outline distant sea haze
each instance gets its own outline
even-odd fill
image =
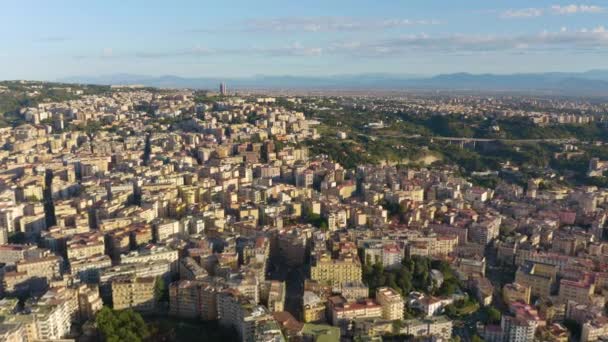
[[[173,88],[216,89],[222,81],[231,89],[320,89],[369,90],[432,89],[445,90],[528,91],[540,91],[566,95],[608,96],[608,70],[593,70],[585,72],[565,72],[518,74],[481,74],[459,73],[429,76],[394,74],[374,74],[340,75],[320,77],[294,76],[258,76],[239,78],[196,77],[191,78],[168,75],[162,76],[147,76],[127,74],[120,74],[100,76],[79,76],[60,79],[59,82],[113,85],[139,84],[152,87]]]

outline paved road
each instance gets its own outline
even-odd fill
[[[565,143],[574,143],[579,141],[575,138],[559,139],[513,139],[491,138],[476,138],[456,137],[434,136],[411,135],[395,134],[379,134],[376,136],[383,137],[398,137],[408,139],[412,139],[425,138],[431,140],[449,141],[456,142],[492,142],[496,141],[514,143],[538,143],[542,142]]]

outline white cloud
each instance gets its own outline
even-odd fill
[[[211,55],[217,53],[215,50],[208,48],[198,46],[198,47],[177,51],[169,52],[137,52],[135,55],[140,58],[162,58],[168,57],[191,56],[204,56]]]
[[[102,51],[102,57],[106,58],[109,57],[113,57],[113,49],[111,48],[104,48]]]
[[[555,15],[589,14],[594,14],[606,12],[606,8],[593,5],[571,4],[569,5],[554,5],[547,8],[534,8],[512,9],[507,10],[501,13],[500,17],[506,19],[533,18],[542,16],[549,13]]]
[[[524,9],[510,9],[502,13],[501,16],[503,18],[529,18],[542,16],[544,14],[544,10],[543,9],[535,8],[526,8]]]
[[[608,33],[608,32],[604,26],[599,26],[595,28],[591,31],[594,33]]]
[[[601,13],[606,10],[602,7],[591,5],[583,5],[571,4],[566,6],[556,5],[552,6],[551,9],[552,13],[560,15],[576,14],[583,13]]]
[[[435,25],[441,23],[437,20],[417,20],[394,18],[375,19],[344,17],[279,17],[281,18],[255,19],[245,22],[244,29],[250,31],[290,32],[298,31],[311,32],[345,31],[376,30],[392,29],[419,25]]]
[[[241,56],[246,55],[268,57],[319,57],[324,56],[373,57],[399,57],[415,53],[420,54],[439,54],[468,55],[492,53],[511,53],[515,54],[530,53],[553,53],[557,52],[580,53],[608,53],[608,29],[603,26],[588,28],[582,28],[577,30],[562,28],[555,31],[544,31],[536,33],[516,35],[483,35],[461,34],[438,35],[418,34],[397,36],[385,39],[351,40],[335,41],[331,43],[308,45],[296,42],[284,45],[248,46],[240,46],[225,48],[214,48],[198,46],[180,50],[134,52],[130,54],[113,55],[111,49],[104,49],[104,56],[111,56],[118,58],[201,58],[213,56]]]
[[[559,50],[576,52],[585,51],[608,51],[608,31],[603,25],[590,29],[581,29],[576,31],[568,30],[561,30],[554,32],[544,31],[536,34],[499,36],[493,35],[468,35],[458,34],[443,36],[413,35],[403,36],[391,39],[354,43],[347,42],[334,44],[331,48],[326,49],[327,53],[356,55],[372,57],[393,56],[414,52],[433,53],[472,53],[528,51],[550,51]]]
[[[307,47],[298,42],[289,45],[276,48],[258,47],[249,50],[249,52],[273,57],[280,56],[318,56],[322,55],[324,49],[321,47]]]

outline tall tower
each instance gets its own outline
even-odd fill
[[[219,88],[220,94],[224,96],[227,95],[227,88],[225,83],[223,81],[221,84],[220,82],[220,86]]]

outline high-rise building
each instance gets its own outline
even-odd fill
[[[169,286],[170,306],[170,315],[179,317],[194,318],[199,317],[203,320],[216,320],[218,315],[217,310],[217,296],[226,286],[223,281],[219,281],[219,279],[207,278],[209,279],[196,281],[188,280],[181,280],[173,283]]]
[[[398,320],[403,319],[404,307],[404,301],[400,294],[391,288],[387,287],[382,287],[377,289],[376,294],[376,299],[378,303],[382,306],[382,318],[389,320]]]
[[[227,88],[226,83],[222,82],[219,87],[220,94],[224,96],[227,95]]]

